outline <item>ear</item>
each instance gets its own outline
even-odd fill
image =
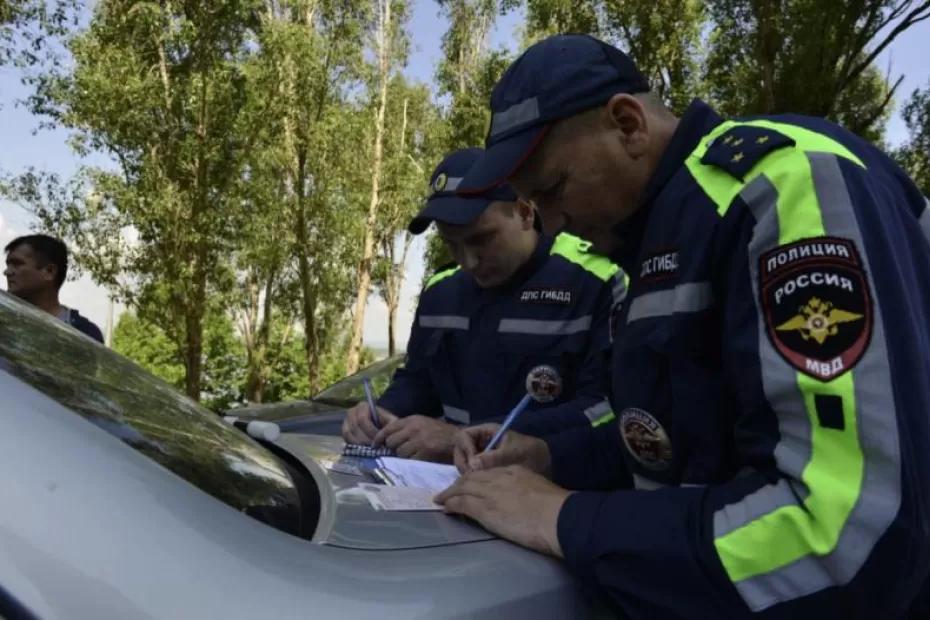
[[[647,154],[650,135],[649,130],[648,116],[643,105],[636,97],[623,93],[614,95],[604,106],[602,119],[607,127],[616,131],[622,146],[630,157],[635,160]]]
[[[529,230],[533,227],[535,219],[538,215],[535,207],[532,202],[522,198],[518,198],[515,208],[516,213],[520,220],[522,230]]]
[[[49,260],[40,270],[43,275],[44,279],[48,282],[53,283],[56,281],[58,269],[57,265]]]

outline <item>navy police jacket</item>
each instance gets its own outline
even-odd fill
[[[592,429],[615,419],[606,400],[609,349],[608,318],[612,307],[621,299],[625,289],[622,274],[609,259],[588,253],[589,243],[564,233],[553,240],[541,235],[533,254],[506,285],[489,289],[479,288],[472,276],[454,266],[431,277],[422,293],[412,328],[405,363],[377,404],[400,416],[418,414],[442,418],[457,424],[473,424],[502,419],[527,393],[528,378],[556,382],[559,396],[550,403],[532,402],[513,427],[520,431],[540,435],[579,425]]]
[[[571,488],[588,490],[570,495],[559,515],[558,537],[568,565],[588,583],[599,585],[628,618],[899,618],[911,611],[930,569],[930,208],[918,189],[888,157],[863,140],[824,120],[786,115],[725,122],[702,102],[694,102],[681,120],[635,217],[617,228],[623,248],[614,258],[630,275],[628,295],[611,320],[621,327],[613,343],[611,401],[618,423],[592,429],[579,428],[548,438],[556,480]],[[633,473],[636,490],[616,490],[628,469]]]

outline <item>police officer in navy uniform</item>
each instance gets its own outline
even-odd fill
[[[364,402],[350,410],[343,427],[344,438],[351,443],[386,445],[404,457],[451,462],[453,437],[458,427],[501,418],[530,390],[547,392],[552,402],[532,402],[515,427],[538,436],[573,426],[596,428],[614,419],[606,399],[608,345],[608,315],[624,293],[623,275],[609,259],[588,252],[590,244],[568,234],[549,237],[538,232],[537,217],[529,203],[520,202],[506,185],[465,199],[454,192],[482,150],[473,148],[456,151],[444,159],[431,176],[431,195],[408,229],[414,234],[422,233],[433,222],[457,264],[440,270],[428,280],[419,302],[409,340],[406,360],[377,404],[382,428],[376,428]]]
[[[478,453],[496,425],[468,428],[457,437],[455,460],[468,473],[439,497],[447,511],[470,516],[504,537],[558,557],[586,584],[597,587],[628,618],[929,618],[924,608],[930,559],[930,206],[908,177],[880,150],[830,122],[789,114],[726,121],[697,99],[676,119],[651,92],[634,64],[619,51],[587,35],[551,36],[527,50],[506,72],[491,95],[493,117],[484,155],[459,187],[463,191],[488,191],[504,176],[522,198],[535,202],[547,231],[566,229],[592,241],[592,250],[611,256],[630,274],[629,292],[612,319],[620,326],[613,343],[611,402],[618,421],[596,428],[576,428],[542,440],[511,432],[496,451]],[[636,489],[617,490],[627,469],[633,472]]]

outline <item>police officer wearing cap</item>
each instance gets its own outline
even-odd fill
[[[879,149],[825,120],[792,115],[725,120],[698,99],[677,119],[651,94],[635,65],[619,51],[587,35],[553,36],[531,47],[509,68],[493,91],[488,151],[460,184],[460,191],[486,191],[504,176],[521,197],[535,202],[547,231],[566,229],[593,242],[592,250],[613,257],[630,275],[628,294],[611,319],[622,326],[613,342],[611,401],[617,422],[593,429],[576,428],[542,440],[510,432],[497,450],[479,454],[494,425],[466,429],[457,438],[455,462],[469,472],[438,498],[449,512],[467,514],[506,538],[562,558],[581,581],[605,592],[625,618],[925,618],[930,550],[930,205],[907,176]],[[628,468],[633,473],[636,490],[616,490]]]
[[[529,391],[545,391],[551,402],[532,402],[514,426],[522,432],[541,435],[575,426],[595,428],[615,419],[605,399],[609,348],[608,316],[624,293],[623,275],[609,259],[589,253],[589,243],[565,233],[552,238],[538,232],[536,213],[504,184],[479,195],[460,197],[455,192],[465,174],[482,152],[474,148],[457,151],[446,157],[432,174],[430,198],[408,227],[413,234],[422,233],[433,221],[457,264],[440,270],[429,279],[422,293],[411,330],[405,363],[377,403],[379,429],[363,402],[350,410],[343,426],[343,435],[349,443],[385,445],[404,457],[451,462],[454,434],[460,426],[502,419]]]

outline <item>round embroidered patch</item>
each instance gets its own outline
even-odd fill
[[[440,192],[444,190],[447,184],[448,176],[444,173],[440,173],[435,179],[433,183],[433,188],[435,192]]]
[[[631,455],[645,468],[654,471],[660,471],[668,469],[672,465],[673,454],[671,442],[665,430],[656,418],[647,412],[637,408],[627,408],[621,412],[619,424],[624,444]]]
[[[551,402],[558,398],[561,394],[562,388],[562,379],[559,373],[554,367],[547,365],[540,365],[531,369],[527,375],[525,383],[527,392],[538,402],[543,403]]]

